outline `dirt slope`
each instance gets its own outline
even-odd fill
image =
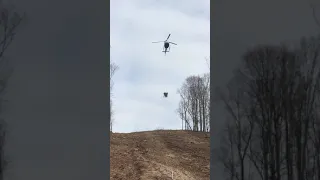
[[[171,180],[173,175],[173,180],[209,180],[209,174],[210,150],[209,133],[186,131],[158,130],[158,131],[141,132],[124,134],[120,133],[111,133],[111,140],[110,162],[111,168],[111,180]]]

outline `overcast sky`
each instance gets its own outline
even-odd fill
[[[179,129],[181,126],[181,122],[175,112],[178,106],[179,100],[179,96],[176,92],[187,76],[201,74],[209,72],[209,68],[205,58],[210,56],[210,11],[209,0],[177,0],[173,1],[167,0],[163,1],[149,0],[111,0],[111,17],[110,28],[111,58],[120,68],[116,73],[114,77],[114,101],[115,121],[113,129],[116,132],[127,132],[149,130],[154,130],[158,128],[171,129]],[[165,56],[162,52],[163,43],[153,44],[151,42],[165,40],[170,32],[171,34],[170,41],[177,43],[177,46],[172,46],[170,52]],[[168,98],[163,98],[163,92],[169,92]]]

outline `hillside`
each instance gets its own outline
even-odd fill
[[[209,133],[187,131],[169,130],[158,130],[156,131],[130,133],[111,133],[111,140],[110,162],[111,168],[111,180],[171,180],[172,173],[174,180],[209,180],[210,145],[209,138]]]

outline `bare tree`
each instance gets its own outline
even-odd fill
[[[0,0],[0,116],[3,111],[2,107],[4,102],[5,102],[4,97],[7,87],[7,83],[11,75],[13,70],[8,63],[8,59],[4,57],[6,51],[13,41],[17,32],[17,28],[21,23],[25,16],[24,14],[22,15],[17,12],[7,4],[5,4]],[[1,118],[0,127],[0,180],[4,180],[4,175],[5,169],[8,163],[6,159],[5,152],[5,148],[4,148],[6,140],[6,122]]]
[[[316,112],[315,111],[313,120],[311,120],[312,132],[310,133],[311,145],[312,143],[311,148],[309,144],[306,145],[307,151],[308,153],[309,151],[308,157],[310,157],[308,167],[306,167],[306,176],[309,178],[311,176],[315,177],[316,179],[320,179],[320,127],[320,117],[318,112]],[[319,3],[318,5],[316,1],[313,2],[309,1],[309,5],[311,9],[312,13],[312,17],[318,27],[320,27],[319,14],[317,14],[317,11],[319,11]],[[312,39],[313,41],[315,40],[316,45],[320,44],[319,43],[319,38],[315,39]],[[318,104],[319,99],[316,99],[316,108],[319,109],[319,102]],[[310,49],[305,45],[308,43],[302,43],[305,44],[301,46],[303,46],[305,50],[306,50]],[[312,53],[318,53],[318,52],[317,48],[316,50],[313,49]],[[313,45],[313,48],[316,47],[316,48],[318,47]],[[315,56],[314,57],[318,57],[318,54]],[[317,90],[314,91],[318,94]]]
[[[113,85],[114,85],[113,79],[112,79],[115,73],[119,68],[118,64],[117,66],[113,61],[110,65],[110,95],[112,96]],[[114,120],[113,114],[113,110],[112,108],[113,102],[111,98],[110,99],[110,111],[111,115],[110,122],[110,130],[112,133],[112,128]]]
[[[205,73],[199,82],[198,81],[198,86],[200,102],[200,117],[201,115],[200,126],[201,126],[200,131],[201,131],[205,132],[209,130],[210,122],[210,112],[209,108],[210,100],[210,75],[211,74],[207,73],[206,74]]]
[[[8,160],[7,160],[4,147],[6,140],[6,122],[3,120],[1,120],[0,129],[0,154],[1,152],[0,157],[0,176],[1,174],[0,179],[3,180],[4,178],[4,173],[6,168],[8,164]]]
[[[220,141],[222,142],[221,145],[220,151],[216,152],[218,155],[218,161],[222,163],[224,170],[225,173],[227,173],[227,179],[230,180],[238,180],[239,178],[239,174],[237,171],[237,170],[239,163],[237,162],[235,154],[236,150],[236,146],[234,141],[235,137],[234,129],[231,129],[234,127],[231,127],[229,123],[226,123],[226,126],[223,132],[223,135]]]
[[[320,168],[319,163],[315,168],[315,160],[319,158],[319,140],[318,142],[319,135],[318,133],[320,129],[319,128],[320,119],[318,117],[319,100],[320,80],[320,74],[319,70],[320,66],[319,58],[320,50],[320,36],[306,39],[307,38],[302,38],[300,45],[299,57],[301,70],[298,76],[300,82],[296,88],[300,95],[300,97],[295,99],[296,103],[302,103],[296,111],[297,115],[301,118],[292,123],[295,131],[295,137],[297,152],[297,171],[298,177],[303,178],[310,178],[311,176],[315,176],[320,177]]]
[[[314,37],[310,38],[303,38],[297,48],[291,49],[281,46],[258,46],[246,52],[243,57],[243,62],[232,80],[236,85],[224,92],[222,98],[233,121],[228,121],[228,127],[233,127],[232,130],[236,137],[232,142],[238,151],[233,154],[239,162],[233,166],[241,167],[231,174],[239,174],[239,180],[249,179],[243,175],[245,170],[243,170],[244,161],[255,168],[256,179],[258,178],[266,180],[294,179],[301,180],[312,179],[319,177],[319,169],[320,165],[319,154],[319,122],[318,110],[320,101],[320,75],[319,71],[320,37]],[[230,95],[230,89],[236,91]],[[226,136],[233,133],[228,132]],[[231,105],[233,101],[234,106]]]
[[[191,130],[192,129],[190,124],[189,117],[187,113],[189,108],[190,100],[188,98],[188,86],[187,88],[186,84],[183,84],[181,88],[177,90],[177,93],[179,93],[181,98],[179,104],[177,111],[178,114],[182,121],[182,131],[183,129],[187,130]]]
[[[317,16],[317,10],[316,3],[314,3],[310,1],[309,0],[309,5],[311,9],[312,14],[312,18],[313,18],[317,26],[320,27],[320,22],[318,17]]]
[[[209,90],[210,84],[210,79],[209,74],[205,74],[203,77],[197,76],[189,76],[185,81],[182,86],[178,91],[180,95],[181,99],[179,105],[178,110],[177,110],[183,123],[185,123],[185,129],[191,129],[194,131],[208,131],[209,118],[210,88]]]
[[[253,178],[252,175],[251,169],[246,169],[246,167],[250,167],[252,166],[247,166],[248,156],[252,139],[254,128],[255,125],[253,121],[249,121],[251,108],[250,104],[247,100],[247,96],[244,92],[243,86],[240,82],[239,76],[235,76],[237,77],[230,81],[226,89],[217,89],[218,96],[222,101],[229,116],[228,117],[226,123],[226,127],[224,137],[228,140],[222,139],[221,144],[223,148],[221,153],[228,153],[228,158],[224,157],[220,158],[225,168],[231,179],[235,179],[240,180],[249,179]],[[226,167],[224,160],[228,162],[228,167]],[[226,151],[227,147],[231,147],[230,151]],[[230,157],[234,163],[230,164]]]
[[[206,63],[209,70],[210,70],[210,55],[209,58],[205,57]]]

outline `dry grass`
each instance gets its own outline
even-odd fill
[[[209,179],[210,144],[209,139],[209,133],[187,131],[167,130],[158,130],[156,131],[142,132],[122,134],[123,133],[111,133],[111,150],[110,154],[111,172],[111,180],[171,180],[173,175],[173,180],[205,180]]]

